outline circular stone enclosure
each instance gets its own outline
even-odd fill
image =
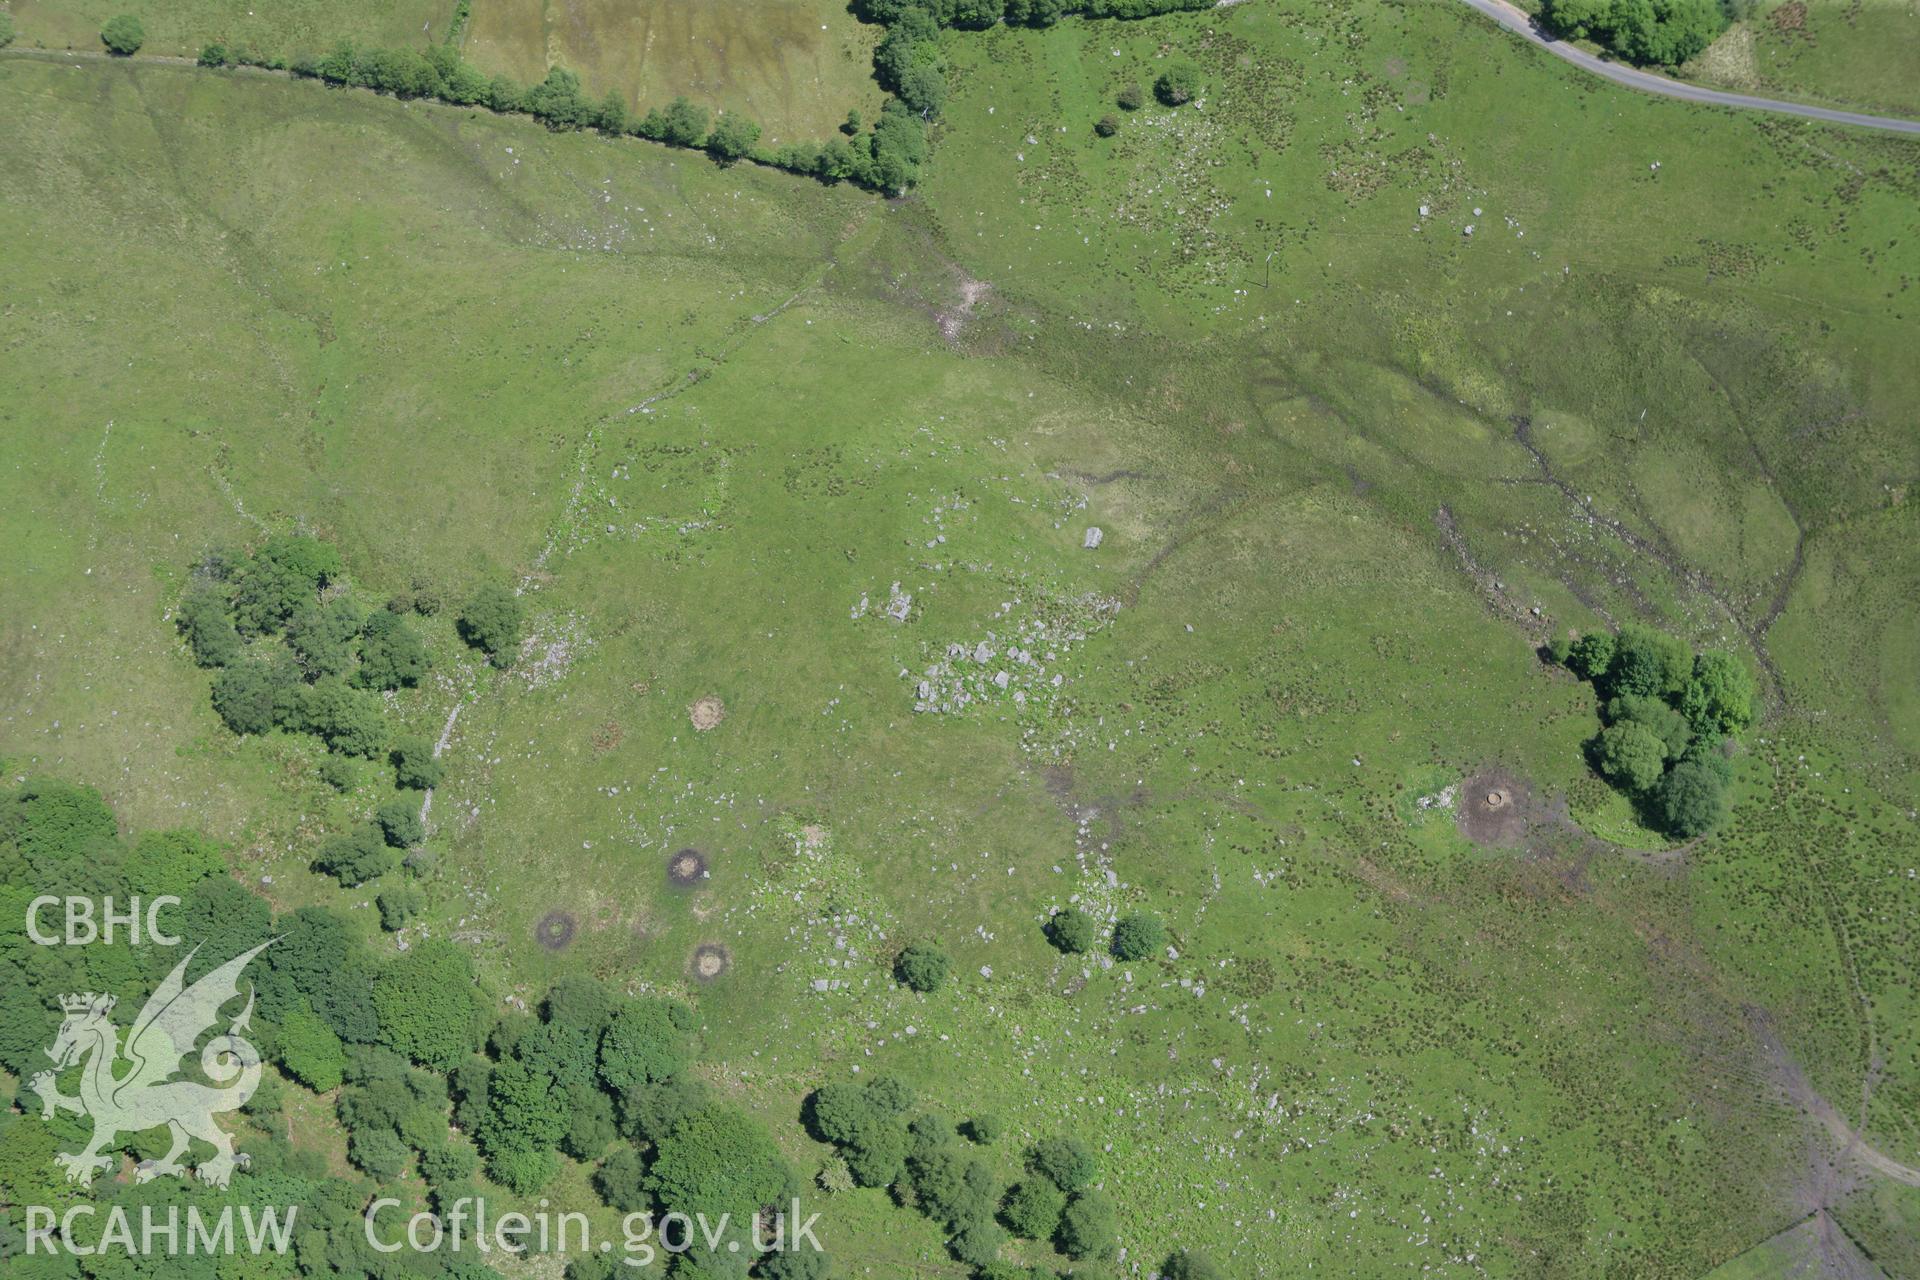
[[[667,873],[670,884],[679,888],[689,888],[699,883],[707,875],[708,865],[706,857],[699,851],[690,847],[680,850],[670,856],[667,862]]]
[[[536,941],[544,948],[550,951],[559,951],[568,946],[573,939],[577,927],[575,918],[565,911],[555,910],[548,913],[539,920],[534,929]]]
[[[710,943],[699,945],[692,954],[690,962],[691,975],[702,983],[715,981],[731,967],[730,951],[723,945]]]
[[[1490,768],[1462,781],[1457,808],[1457,825],[1462,835],[1475,844],[1491,847],[1508,847],[1520,844],[1525,838],[1529,827],[1530,789],[1524,781],[1504,769]]]

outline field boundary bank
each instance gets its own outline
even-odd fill
[[[720,168],[742,163],[811,180],[830,186],[843,185],[884,197],[894,194],[893,190],[852,173],[828,175],[817,170],[779,162],[772,153],[719,154],[704,140],[687,144],[628,131],[614,133],[587,122],[569,127],[556,126],[530,110],[500,110],[485,102],[455,102],[429,94],[403,94],[364,84],[340,83],[288,67],[263,66],[256,63],[228,63],[211,67],[194,58],[175,55],[146,55],[124,56],[95,51],[24,48],[0,48],[0,62],[9,59],[57,64],[110,64],[269,78],[314,84],[325,89],[364,93],[409,105],[418,102],[505,119],[522,119],[552,132],[591,135],[611,143],[640,142],[675,152],[690,152],[710,157]]]

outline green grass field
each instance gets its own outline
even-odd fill
[[[100,52],[100,28],[113,16],[130,13],[140,19],[146,34],[145,52],[152,55],[194,57],[207,43],[219,41],[236,48],[252,47],[266,57],[324,53],[342,41],[389,47],[418,46],[446,38],[454,9],[454,0],[373,0],[368,4],[340,0],[179,0],[9,0],[19,46]]]
[[[1686,70],[1690,78],[1771,94],[1911,117],[1920,114],[1920,7],[1911,0],[1766,0],[1747,21],[1736,26]]]
[[[1920,881],[1915,881],[1916,654],[1920,145],[1653,100],[1595,85],[1453,6],[1255,1],[1187,17],[947,36],[955,78],[928,181],[899,201],[486,115],[257,75],[0,57],[0,245],[9,305],[0,311],[1,761],[99,785],[132,827],[194,823],[233,843],[235,870],[283,904],[370,901],[306,870],[316,845],[380,798],[325,788],[311,739],[229,735],[168,618],[204,549],[298,528],[334,539],[369,600],[426,575],[457,597],[484,580],[523,584],[533,638],[511,671],[478,665],[444,616],[424,625],[437,668],[392,714],[449,747],[434,800],[426,934],[469,944],[498,997],[530,999],[569,971],[694,1001],[709,1080],[767,1119],[806,1175],[828,1155],[796,1123],[802,1095],[823,1081],[898,1071],[950,1116],[999,1111],[1006,1176],[1026,1140],[1066,1130],[1095,1146],[1139,1275],[1180,1245],[1206,1249],[1235,1276],[1736,1277],[1789,1274],[1820,1211],[1888,1277],[1920,1273],[1920,1187],[1833,1158],[1821,1098],[1890,1163],[1920,1166]],[[1534,656],[1550,633],[1637,619],[1740,652],[1763,676],[1769,711],[1735,762],[1738,807],[1725,829],[1679,848],[1641,827],[1581,756],[1597,725],[1592,690]],[[467,55],[528,78],[548,56],[648,99],[684,90],[817,135],[837,120],[851,18],[835,9],[818,44],[729,42],[739,14],[507,10],[476,2]],[[823,1233],[843,1275],[960,1275],[933,1226],[872,1190],[830,1199]],[[1134,963],[1056,954],[1040,926],[1065,904],[1162,914],[1173,953]],[[1525,836],[1508,845],[1467,839],[1458,816],[1495,768],[1524,790]],[[1114,107],[1174,56],[1199,62],[1206,87],[1188,107]],[[955,980],[924,997],[889,980],[890,956],[916,938],[952,953]],[[711,874],[690,890],[668,884],[667,858],[695,847]],[[577,926],[561,951],[535,937],[554,912]],[[717,943],[730,967],[701,982],[693,950]],[[1007,1258],[1065,1266],[1036,1245]]]

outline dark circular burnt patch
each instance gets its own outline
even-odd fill
[[[699,982],[710,982],[716,980],[727,971],[731,963],[730,951],[722,945],[709,943],[698,946],[691,955],[690,970],[693,977]]]
[[[1483,846],[1510,847],[1522,843],[1528,831],[1531,796],[1530,789],[1521,779],[1503,769],[1493,768],[1462,781],[1457,806],[1457,821],[1460,832],[1470,841]]]
[[[535,926],[535,940],[544,948],[550,951],[562,950],[570,944],[576,931],[576,921],[570,913],[556,910],[546,913]]]
[[[689,847],[680,850],[669,857],[667,864],[667,872],[670,883],[677,887],[690,887],[698,883],[705,877],[708,867],[706,858],[697,850]]]

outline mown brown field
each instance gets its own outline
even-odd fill
[[[644,109],[682,94],[715,109],[746,113],[764,126],[768,142],[827,136],[854,106],[870,119],[881,101],[871,76],[871,52],[878,29],[862,26],[840,5],[818,0],[482,0],[475,4],[463,51],[478,67],[528,82],[540,80],[552,64],[573,68],[596,97],[614,88],[626,94],[630,106]]]

